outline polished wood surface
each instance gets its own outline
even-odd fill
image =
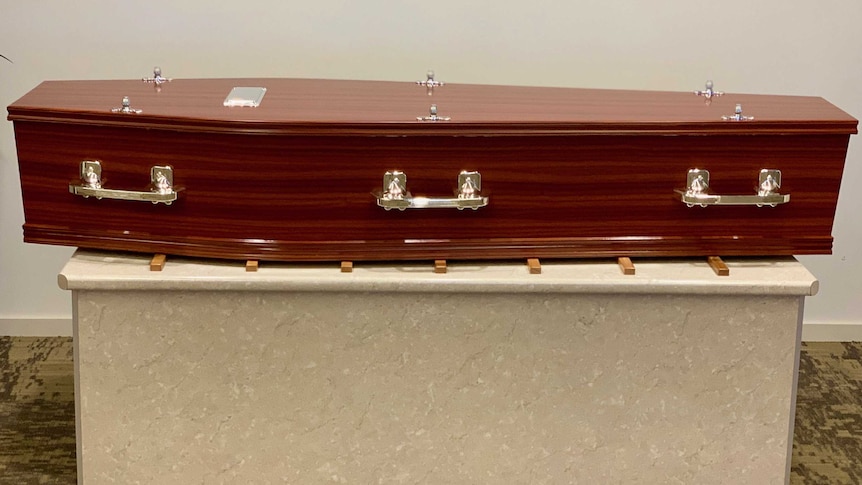
[[[253,80],[269,89],[260,108],[223,108],[220,103],[237,80],[208,80],[167,83],[159,93],[139,81],[47,82],[8,108],[15,127],[25,213],[24,239],[30,242],[244,260],[346,261],[416,259],[461,259],[820,254],[832,251],[831,230],[849,136],[856,131],[856,120],[819,98],[762,96],[745,97],[745,111],[758,117],[753,123],[716,122],[735,102],[730,94],[707,105],[691,93],[646,93],[566,89],[446,85],[427,97],[424,88],[410,84],[297,80]],[[383,173],[399,169],[408,175],[408,189],[415,195],[452,197],[460,170],[479,170],[490,204],[478,211],[439,209],[384,211],[371,193],[382,189]],[[780,169],[783,175],[782,193],[792,194],[790,203],[776,207],[685,207],[673,190],[684,188],[689,168],[710,169],[713,194],[753,194],[760,168]],[[68,190],[85,158],[101,160],[105,188],[144,190],[153,165],[173,165],[175,185],[186,188],[174,205],[75,197]],[[118,115],[104,112],[119,102],[118,93],[127,94],[144,115]],[[416,123],[432,101],[454,122]],[[106,108],[93,109],[97,98]]]
[[[407,82],[355,81],[265,78],[261,79],[217,79],[175,80],[156,90],[153,85],[134,80],[94,81],[47,81],[8,107],[10,120],[31,119],[110,125],[131,123],[148,127],[169,127],[175,130],[203,130],[241,132],[326,134],[341,133],[479,134],[625,132],[737,133],[744,132],[772,133],[805,132],[855,133],[857,120],[819,97],[728,94],[714,99],[708,104],[694,93],[450,84],[435,89],[433,96],[426,95],[426,88]],[[223,99],[236,86],[266,87],[267,92],[259,108],[224,108]],[[132,107],[144,111],[132,121],[110,111],[112,107],[119,107],[124,96],[130,97]],[[720,117],[733,114],[736,103],[742,104],[746,114],[756,116],[753,123],[724,122]],[[431,103],[438,105],[439,115],[451,117],[446,123],[419,122],[415,118],[428,115]]]

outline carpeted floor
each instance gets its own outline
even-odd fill
[[[70,338],[0,337],[0,484],[28,485],[33,484],[76,484],[76,457],[73,361],[72,342]]]
[[[800,360],[800,367],[794,436],[791,484],[819,485],[830,484],[862,484],[862,342],[848,343],[822,342],[818,343],[804,343]]]
[[[76,479],[73,368],[72,342],[70,338],[0,337],[0,484],[75,484]],[[802,345],[791,485],[862,484],[862,343],[810,343]]]

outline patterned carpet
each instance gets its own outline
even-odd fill
[[[791,484],[819,485],[824,484],[862,484],[862,343],[821,342],[804,344],[801,356],[794,439]]]
[[[76,473],[72,342],[70,338],[0,337],[0,484],[76,484]],[[804,343],[801,357],[791,485],[862,484],[862,343]]]
[[[76,484],[76,460],[73,361],[72,343],[70,338],[0,337],[0,484]]]

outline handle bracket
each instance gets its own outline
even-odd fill
[[[759,183],[754,195],[715,195],[709,193],[710,183],[710,175],[708,170],[698,169],[690,169],[687,175],[687,189],[674,191],[681,196],[680,200],[689,207],[706,207],[710,205],[751,205],[759,207],[766,206],[772,207],[790,202],[790,194],[783,194],[777,193],[781,186],[781,171],[773,169],[762,169],[759,174]]]
[[[476,171],[462,171],[458,177],[458,189],[453,197],[414,197],[407,189],[407,177],[405,173],[400,171],[387,171],[384,175],[382,192],[376,193],[377,205],[387,210],[397,209],[402,211],[408,209],[441,208],[454,208],[459,210],[468,209],[476,210],[489,204],[489,197],[481,195],[481,174]]]
[[[80,183],[70,183],[69,188],[70,193],[87,198],[91,197],[122,200],[145,201],[155,204],[162,203],[170,206],[178,197],[183,188],[173,187],[173,170],[171,166],[152,166],[150,172],[151,183],[148,191],[135,191],[103,188],[102,169],[101,162],[97,160],[86,160],[81,162],[80,169]]]

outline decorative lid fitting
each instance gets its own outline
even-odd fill
[[[705,85],[705,90],[700,90],[694,91],[694,94],[705,97],[708,102],[714,97],[718,97],[726,94],[723,92],[714,90],[713,80],[708,80]]]
[[[153,68],[153,78],[142,78],[142,82],[153,83],[158,85],[169,82],[173,79],[167,78],[162,76],[162,72],[160,67],[157,66]]]
[[[430,121],[434,122],[439,121],[448,121],[452,118],[448,117],[438,116],[437,104],[432,104],[429,111],[429,116],[421,117],[417,117],[417,121]]]
[[[433,91],[435,87],[443,86],[445,83],[435,80],[435,72],[432,70],[428,70],[426,74],[426,80],[422,81],[416,81],[416,84],[419,85],[426,86],[427,90],[427,94],[430,96],[433,95]]]
[[[122,107],[118,108],[112,108],[111,111],[115,113],[132,114],[139,114],[143,111],[139,109],[133,109],[130,105],[130,101],[128,96],[124,96],[122,99]]]
[[[728,116],[722,116],[722,120],[729,121],[750,121],[754,120],[754,116],[749,116],[743,115],[742,108],[742,104],[736,104],[735,109],[735,114]]]

